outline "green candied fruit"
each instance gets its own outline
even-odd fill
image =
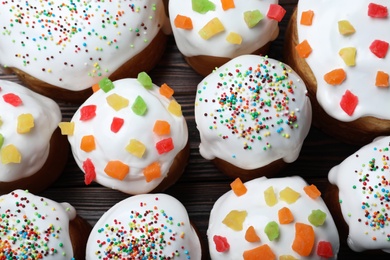
[[[149,75],[145,72],[140,72],[138,75],[137,79],[143,87],[147,89],[151,89],[153,85],[152,80]]]
[[[209,11],[214,11],[215,9],[215,4],[208,0],[192,0],[192,10],[201,14],[204,14],[208,12]]]
[[[274,221],[270,221],[265,227],[264,231],[266,234],[269,240],[272,241],[278,238],[280,234],[279,227],[279,225]]]
[[[258,24],[264,17],[264,15],[258,10],[254,10],[252,11],[248,11],[244,12],[244,18],[246,25],[247,23],[248,28],[252,28]]]
[[[4,142],[4,138],[2,134],[0,134],[0,150]]]
[[[323,225],[326,219],[326,213],[318,209],[319,210],[312,210],[312,212],[309,216],[308,219],[311,224],[317,227]]]
[[[111,80],[107,78],[104,78],[100,80],[98,84],[100,89],[101,89],[106,93],[113,89],[114,89],[114,85],[112,81]]]
[[[145,102],[142,98],[141,96],[137,96],[137,97],[134,102],[132,106],[132,111],[137,115],[141,116],[145,114],[147,110],[147,106]]]

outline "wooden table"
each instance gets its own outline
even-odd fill
[[[209,213],[214,203],[219,197],[230,189],[229,185],[232,180],[228,178],[218,171],[212,163],[202,158],[198,152],[199,140],[199,135],[196,129],[194,117],[194,104],[196,88],[202,77],[196,74],[185,62],[175,45],[173,37],[171,37],[166,52],[158,66],[149,73],[155,84],[160,85],[166,82],[175,90],[175,97],[181,105],[188,124],[191,152],[189,162],[183,177],[172,187],[165,191],[180,200],[188,210],[191,219],[200,232],[202,239],[207,246],[207,239],[206,235]],[[66,201],[72,204],[77,210],[79,215],[86,219],[93,226],[103,213],[120,200],[125,199],[128,195],[115,190],[108,189],[97,184],[85,185],[83,174],[76,164],[70,152],[68,163],[60,179],[40,195],[47,197],[60,202]],[[327,184],[327,175],[330,168],[336,165],[359,148],[355,146],[345,144],[326,135],[313,126],[305,141],[299,159],[288,166],[279,176],[285,176],[298,175],[302,177],[309,183],[315,184],[322,192]],[[272,44],[269,57],[282,60],[283,46],[283,40],[288,21],[297,2],[296,0],[281,0],[280,3],[288,12],[280,24],[280,34],[276,41]],[[369,257],[362,253],[355,253],[348,248],[345,241],[341,241],[341,248],[339,252],[339,259],[360,259]],[[71,104],[60,103],[64,121],[69,121],[77,107]],[[20,83],[15,76],[2,74],[0,78],[14,81]]]

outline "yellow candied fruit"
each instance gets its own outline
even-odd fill
[[[108,104],[116,111],[118,111],[129,106],[129,100],[119,95],[114,93],[115,94],[112,94],[106,98]]]
[[[207,40],[211,38],[219,33],[223,32],[225,29],[221,21],[216,17],[215,17],[206,24],[203,28],[199,30],[199,34],[203,39]]]
[[[139,158],[142,158],[146,150],[146,146],[141,142],[135,139],[131,139],[129,143],[126,147],[125,149],[131,154]]]
[[[182,114],[181,105],[174,100],[172,100],[169,104],[167,110],[168,108],[168,111],[172,114],[176,116],[182,116]]]
[[[278,202],[277,198],[274,191],[273,186],[269,186],[264,192],[264,197],[266,204],[270,207],[271,207],[277,204]]]
[[[17,133],[22,134],[29,133],[34,126],[34,118],[32,114],[28,113],[26,114],[22,114],[18,116],[17,121]]]
[[[340,49],[339,54],[342,59],[343,59],[344,63],[348,66],[355,66],[356,64],[356,52],[357,52],[356,48],[352,47],[348,47]]]
[[[355,33],[355,29],[351,23],[348,21],[346,20],[342,20],[338,22],[338,27],[340,34],[345,35],[349,35]]]
[[[301,194],[295,191],[289,187],[286,187],[286,188],[281,191],[280,191],[279,195],[280,199],[288,203],[289,204],[291,204],[295,202],[299,199],[300,195]]]
[[[13,145],[11,144],[2,148],[0,152],[1,162],[3,164],[16,163],[20,163],[21,161],[21,155],[17,148]]]
[[[227,42],[231,43],[232,44],[240,45],[242,42],[242,38],[240,34],[234,32],[230,32],[226,38]]]
[[[247,216],[247,211],[245,211],[231,210],[226,216],[222,222],[224,224],[228,227],[236,231],[240,231],[243,230],[243,223],[245,220]]]
[[[59,126],[62,135],[67,135],[72,136],[74,133],[74,129],[75,123],[73,122],[60,122],[58,126]]]
[[[299,260],[291,255],[281,255],[280,257],[279,255],[279,260]]]

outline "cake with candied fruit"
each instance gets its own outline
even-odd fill
[[[306,83],[313,107],[313,124],[327,134],[344,142],[356,145],[363,145],[369,143],[376,137],[390,134],[390,120],[388,96],[389,82],[389,58],[388,51],[390,39],[387,29],[390,25],[388,11],[389,3],[385,1],[374,1],[366,0],[362,1],[344,0],[320,1],[300,0],[286,30],[285,51],[285,60],[303,79]]]
[[[231,59],[244,54],[267,54],[270,46],[271,42],[277,38],[279,34],[279,28],[278,24],[283,18],[286,12],[282,6],[278,4],[278,0],[268,0],[264,1],[252,0],[241,1],[231,0],[169,0],[169,15],[173,33],[177,47],[182,54],[189,65],[202,76],[206,76],[216,68],[222,65]]]
[[[89,237],[86,251],[86,260],[103,259],[182,259],[201,260],[203,255],[202,246],[198,235],[191,223],[186,210],[182,203],[170,195],[164,194],[142,194],[130,197],[121,201],[109,209],[98,221],[95,225]]]
[[[2,31],[2,37],[0,43],[0,64],[18,75],[25,84],[35,91],[54,99],[77,103],[81,103],[92,94],[91,87],[104,77],[108,77],[113,80],[129,77],[136,77],[139,72],[151,70],[157,64],[164,52],[167,40],[171,30],[162,0],[124,0],[119,2],[115,1],[69,1],[63,2],[41,1],[4,1],[0,3],[0,27]]]
[[[246,259],[260,259],[264,260],[279,259],[337,259],[339,248],[339,236],[332,216],[322,198],[321,193],[315,185],[309,185],[300,176],[279,178],[271,178],[261,177],[244,183],[238,178],[230,184],[231,190],[222,195],[215,203],[211,211],[207,233],[211,259],[229,259],[233,260]]]
[[[152,83],[151,78],[143,71],[138,77],[112,81],[106,78],[100,81],[95,93],[84,102],[75,113],[70,122],[62,122],[60,126],[64,135],[68,136],[74,158],[76,162],[85,175],[85,183],[89,184],[94,181],[106,187],[119,190],[125,193],[134,194],[163,191],[177,181],[182,174],[189,158],[188,134],[187,124],[180,105],[173,96],[174,90],[166,84],[159,87]]]
[[[8,193],[16,189],[27,189],[35,193],[42,191],[55,182],[62,172],[67,162],[68,157],[69,145],[66,139],[61,134],[57,124],[61,122],[62,117],[60,108],[57,103],[50,99],[34,92],[17,83],[10,81],[0,80],[0,194]]]
[[[279,61],[267,57],[255,55],[242,55],[231,60],[207,76],[198,84],[195,103],[195,117],[197,128],[200,134],[200,143],[199,150],[201,155],[208,160],[212,160],[221,171],[229,176],[236,177],[246,180],[262,176],[272,176],[276,174],[288,164],[293,162],[298,158],[302,145],[311,127],[311,105],[304,82],[289,66]]]

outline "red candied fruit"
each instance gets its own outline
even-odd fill
[[[219,252],[225,252],[229,250],[230,246],[226,238],[221,236],[215,235],[213,238],[213,240],[216,246],[216,251]]]
[[[379,58],[384,58],[386,55],[389,47],[389,43],[384,41],[378,40],[374,40],[371,44],[369,48],[370,48],[371,52]]]
[[[341,100],[340,103],[341,108],[350,116],[353,114],[358,103],[358,97],[354,95],[351,91],[347,90],[344,95],[343,95]]]
[[[386,18],[388,15],[388,10],[386,6],[379,5],[374,3],[370,3],[368,6],[368,16],[372,17],[373,18]]]
[[[286,13],[286,10],[281,6],[277,4],[270,4],[270,6],[267,15],[268,18],[275,20],[279,22],[281,21]]]
[[[167,153],[168,152],[174,149],[173,141],[172,138],[166,138],[168,139],[164,139],[156,143],[156,148],[159,154]]]
[[[3,95],[3,98],[5,102],[15,107],[17,107],[21,105],[22,103],[22,101],[18,95],[12,93],[8,93],[8,94]]]
[[[318,244],[317,251],[317,255],[321,257],[328,258],[334,257],[333,256],[333,252],[331,243],[326,241],[320,241]]]
[[[111,124],[111,131],[115,133],[117,133],[122,127],[124,123],[124,119],[116,117],[114,117]]]
[[[85,177],[84,181],[86,185],[89,185],[96,177],[95,167],[91,160],[88,157],[88,159],[84,161],[82,167],[85,173]]]
[[[91,119],[95,117],[96,115],[96,105],[88,105],[81,107],[80,112],[80,120],[82,121],[86,121]]]

